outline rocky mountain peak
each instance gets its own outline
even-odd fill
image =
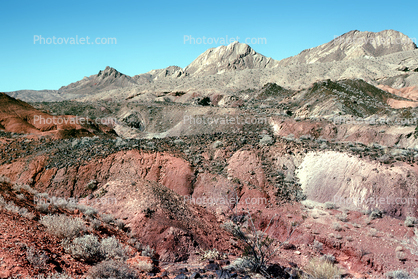
[[[125,75],[119,72],[115,69],[111,67],[107,66],[104,71],[101,71],[101,69],[97,75],[97,77],[100,77],[100,75],[103,79],[110,76],[111,77],[117,78]]]
[[[221,46],[209,49],[198,57],[189,65],[183,70],[190,75],[199,76],[210,75],[220,73],[231,70],[237,70],[272,67],[276,61],[270,58],[268,58],[256,52],[247,44],[237,42],[233,42],[227,46]]]
[[[287,66],[297,64],[308,64],[320,62],[331,62],[349,60],[364,57],[380,57],[386,55],[403,51],[415,50],[417,47],[413,40],[401,32],[393,30],[384,30],[380,32],[371,32],[365,31],[353,30],[336,37],[329,42],[319,46],[302,51],[301,53],[295,56],[284,59],[279,62],[279,66]]]

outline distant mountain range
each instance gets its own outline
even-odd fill
[[[170,92],[181,91],[186,93],[186,97],[178,98],[171,100],[183,102],[189,100],[187,93],[197,93],[207,95],[218,93],[231,93],[250,88],[260,88],[270,81],[286,88],[297,89],[306,88],[314,82],[328,79],[337,80],[352,78],[360,78],[374,85],[386,86],[390,89],[398,90],[402,88],[418,86],[418,52],[416,44],[408,37],[400,32],[392,30],[385,30],[377,33],[371,32],[362,32],[355,30],[344,34],[323,45],[303,51],[298,55],[278,61],[258,53],[246,44],[235,42],[227,46],[221,46],[209,49],[200,55],[184,69],[177,66],[171,66],[131,77],[121,73],[114,68],[108,67],[99,73],[62,87],[58,90],[47,90],[39,91],[27,90],[7,92],[8,95],[27,101],[56,101],[72,99],[118,99],[134,98],[138,99],[158,97],[158,92]]]

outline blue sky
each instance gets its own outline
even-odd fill
[[[191,36],[196,39],[205,37],[219,39],[227,37],[240,37],[240,42],[244,42],[245,38],[265,38],[267,43],[249,44],[259,53],[278,60],[297,54],[301,51],[330,41],[335,37],[351,30],[370,31],[376,32],[387,29],[392,29],[400,31],[412,38],[418,38],[418,27],[414,20],[418,6],[418,1],[404,1],[400,4],[390,1],[242,1],[106,1],[0,1],[0,91],[11,91],[25,89],[55,89],[93,74],[109,65],[126,74],[133,76],[153,69],[164,68],[171,65],[186,66],[208,48],[220,46],[218,44],[194,44],[184,43],[184,36]],[[33,42],[39,36],[45,39],[53,38],[89,37],[91,43],[97,38],[116,38],[117,44],[76,44],[64,43],[60,44]]]

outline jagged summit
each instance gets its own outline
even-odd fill
[[[132,85],[136,83],[131,77],[121,73],[114,68],[107,66],[104,70],[100,70],[97,75],[92,75],[88,77],[84,77],[83,79],[65,86],[61,87],[58,91],[59,92],[82,94],[96,92],[106,88],[106,89],[110,89],[119,87],[123,87]]]
[[[399,31],[391,30],[386,30],[379,32],[371,32],[365,31],[353,30],[335,38],[329,42],[313,48],[304,50],[298,55],[284,59],[279,62],[279,66],[285,66],[297,64],[308,64],[320,62],[331,62],[347,60],[363,57],[379,57],[397,52],[413,50],[417,48],[416,44],[407,36]]]
[[[272,67],[275,65],[276,61],[271,58],[266,57],[256,52],[247,44],[237,42],[233,42],[227,46],[221,46],[209,49],[198,57],[183,70],[188,74],[195,76],[200,76],[216,74],[231,70],[236,70],[260,68]]]
[[[101,71],[101,69],[97,75],[97,77],[100,77],[105,78],[111,76],[109,77],[117,78],[122,76],[126,76],[115,69],[109,66],[107,66],[104,71]]]

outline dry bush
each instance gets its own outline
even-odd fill
[[[100,227],[101,223],[101,221],[97,219],[93,219],[95,220],[92,220],[90,225],[91,229],[96,230]]]
[[[139,261],[136,265],[135,267],[140,271],[146,272],[147,273],[152,271],[153,269],[154,268],[152,263],[150,263],[143,261]]]
[[[0,178],[0,183],[10,184],[11,182],[11,181],[8,177],[1,175]]]
[[[76,217],[75,218],[69,217],[63,214],[61,215],[47,215],[42,217],[39,222],[46,227],[48,232],[62,239],[66,238],[71,239],[77,236],[82,232],[85,231],[85,226],[84,222],[80,218]]]
[[[316,240],[315,239],[312,247],[319,252],[320,251],[323,249],[323,243],[319,242]]]
[[[144,256],[152,258],[155,256],[155,250],[153,249],[148,245],[145,247],[143,247],[143,249],[141,253],[142,256]]]
[[[136,274],[136,272],[126,264],[122,262],[116,261],[110,260],[112,261],[106,261],[102,262],[95,266],[90,269],[87,275],[87,279],[113,279],[117,278],[120,279],[135,279],[140,278]]]
[[[38,275],[32,278],[36,279],[74,279],[71,276],[63,273],[52,273],[54,274],[45,275],[47,276],[40,274],[42,275]]]
[[[307,273],[304,278],[315,279],[331,279],[340,278],[341,276],[341,272],[339,268],[335,265],[334,264],[327,261],[323,261],[316,259],[312,259],[309,263],[303,270]]]
[[[47,203],[40,203],[36,205],[36,209],[41,212],[44,213],[49,213],[49,204]]]
[[[406,227],[414,227],[414,225],[418,223],[418,222],[416,218],[411,216],[407,216],[404,223]]]
[[[346,213],[342,213],[336,216],[338,219],[339,220],[343,222],[347,222],[348,221],[348,217]]]
[[[103,222],[107,223],[108,224],[113,223],[115,219],[113,215],[111,214],[102,214],[101,217]]]
[[[386,278],[391,279],[413,279],[413,277],[409,275],[409,273],[403,270],[395,270],[397,271],[392,271],[385,274]]]
[[[105,239],[102,239],[100,247],[100,249],[102,256],[106,259],[115,259],[126,260],[128,256],[127,255],[127,251],[119,241],[113,236]]]
[[[334,264],[336,261],[336,259],[334,255],[330,254],[326,254],[324,255],[319,259],[322,261],[326,261],[332,264]]]
[[[75,238],[71,244],[69,240],[63,240],[62,245],[65,249],[67,253],[71,254],[74,258],[78,259],[82,259],[87,262],[97,262],[102,260],[101,250],[101,246],[99,241],[97,237],[93,235],[87,235]]]
[[[213,260],[219,260],[223,259],[225,255],[223,255],[215,248],[212,250],[205,250],[201,249],[200,254],[202,262],[203,261],[212,259]]]
[[[371,228],[369,232],[369,236],[376,237],[377,235],[377,230],[373,228]]]
[[[336,231],[341,231],[342,229],[341,225],[337,222],[335,222],[332,224],[332,228]]]
[[[61,243],[67,252],[77,259],[83,259],[84,261],[92,263],[101,261],[102,260],[108,260],[112,259],[119,260],[126,260],[128,252],[122,245],[114,236],[103,239],[100,242],[97,236],[91,235],[84,235],[84,236],[75,238],[71,243],[69,240],[65,240]]]
[[[34,247],[31,247],[27,249],[26,253],[26,257],[28,261],[34,268],[39,269],[44,269],[49,259],[49,258],[44,252],[40,252],[35,249]]]
[[[335,203],[329,202],[325,202],[324,204],[324,208],[329,210],[333,209],[337,208],[336,207]]]

